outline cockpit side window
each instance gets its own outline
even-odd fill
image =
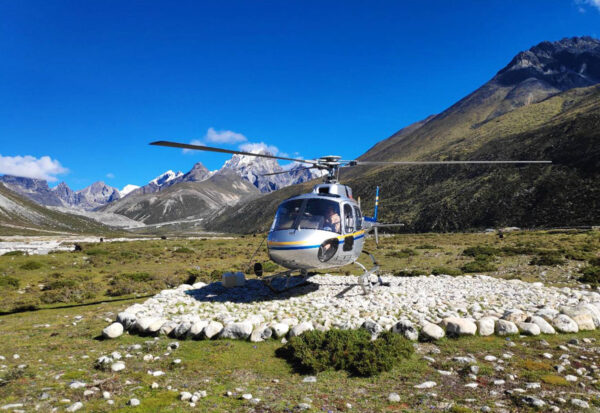
[[[356,206],[354,206],[354,210],[356,219],[356,230],[358,230],[362,229],[362,217],[360,209]]]
[[[300,213],[301,207],[303,202],[302,198],[298,200],[293,200],[282,203],[279,207],[271,230],[279,230],[292,229]]]
[[[344,207],[344,223],[345,231],[346,233],[350,233],[354,232],[355,228],[354,217],[352,207],[350,204],[345,204]]]
[[[315,229],[341,233],[341,224],[339,203],[325,199],[308,199],[304,210],[298,224],[298,229]]]

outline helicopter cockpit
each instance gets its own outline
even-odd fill
[[[327,199],[313,198],[306,198],[302,199],[295,199],[284,202],[279,206],[271,231],[291,229],[309,229],[333,232],[340,234],[342,229],[342,222],[340,212],[340,206],[339,202]]]

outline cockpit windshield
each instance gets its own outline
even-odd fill
[[[311,229],[322,230],[341,233],[341,229],[340,208],[338,203],[327,199],[300,199],[285,202],[280,205],[275,218],[272,230],[299,229]],[[301,207],[305,203],[304,208]]]
[[[324,199],[308,199],[301,218],[299,222],[299,229],[316,229],[341,233],[341,225],[339,203]]]
[[[286,202],[282,203],[279,207],[276,214],[275,220],[273,224],[272,230],[278,230],[293,229],[296,219],[299,215],[303,200],[299,199],[300,200],[293,200]]]

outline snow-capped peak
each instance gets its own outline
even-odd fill
[[[131,184],[127,184],[123,189],[119,191],[121,196],[122,197],[123,197],[136,189],[140,188],[139,187],[139,186]]]
[[[158,186],[161,186],[170,181],[174,179],[178,178],[184,174],[180,171],[176,173],[171,170],[169,170],[150,181],[150,183],[153,183]]]

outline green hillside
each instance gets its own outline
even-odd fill
[[[427,160],[471,159],[486,160],[512,159],[551,160],[554,164],[542,166],[431,166],[409,167],[399,166],[371,167],[361,166],[344,170],[341,180],[353,188],[355,196],[361,196],[366,214],[371,211],[375,186],[381,187],[381,218],[388,222],[404,222],[407,230],[424,231],[443,231],[473,229],[501,226],[541,227],[595,225],[599,223],[600,194],[600,86],[572,89],[537,103],[526,105],[499,116],[488,118],[503,101],[503,97],[485,99],[477,98],[478,105],[470,101],[480,90],[440,115],[406,129],[375,146],[359,159],[381,161],[422,159]],[[269,226],[278,203],[289,196],[309,190],[313,183],[283,189],[221,214],[208,223],[208,228],[237,232],[250,232]]]

